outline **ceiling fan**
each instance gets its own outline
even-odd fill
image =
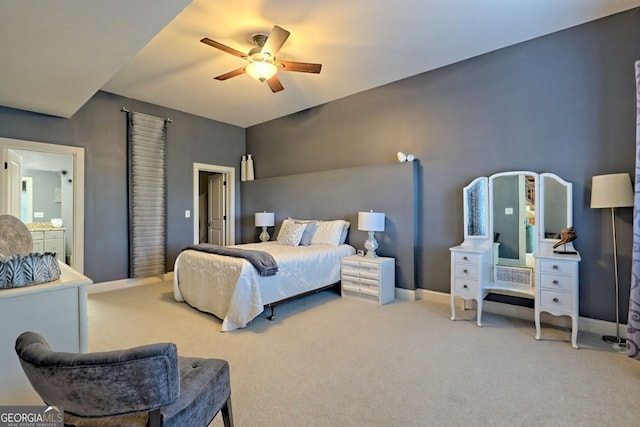
[[[297,62],[276,59],[276,55],[291,33],[275,24],[270,34],[259,33],[252,36],[252,41],[257,46],[253,48],[246,54],[208,38],[201,39],[201,42],[248,61],[248,65],[231,71],[215,77],[216,80],[223,81],[236,76],[246,73],[250,75],[261,82],[266,82],[274,94],[284,89],[277,75],[277,70],[313,73],[320,73],[322,65],[320,64]]]

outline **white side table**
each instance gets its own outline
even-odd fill
[[[391,301],[395,298],[395,258],[383,257],[370,258],[354,255],[341,258],[341,292],[342,296],[350,296],[376,302],[381,305]]]

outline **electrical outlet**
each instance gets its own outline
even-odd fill
[[[33,215],[35,218],[42,218],[44,217],[44,213],[42,212],[34,212]]]
[[[185,210],[185,218],[190,218],[191,214],[190,210]]]
[[[513,208],[509,207],[511,208],[505,208],[505,215],[513,215]]]

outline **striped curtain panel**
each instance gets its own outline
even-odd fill
[[[128,112],[128,131],[129,233],[129,277],[138,278],[164,274],[166,255],[166,179],[165,172],[166,120],[164,119],[134,112]]]
[[[636,61],[635,66],[637,109],[636,148],[636,157],[634,213],[633,216],[633,229],[634,237],[633,242],[632,265],[632,271],[630,295],[627,332],[627,354],[632,358],[640,359],[640,61]]]

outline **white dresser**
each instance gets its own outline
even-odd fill
[[[341,261],[341,292],[342,296],[351,296],[379,303],[381,305],[391,301],[395,298],[395,259],[387,257],[366,258],[361,256],[353,255],[354,256],[343,257]]]
[[[579,273],[578,264],[580,260],[580,254],[572,254],[556,255],[552,253],[536,255],[536,301],[535,313],[536,335],[537,340],[541,339],[540,312],[547,312],[555,316],[565,315],[570,317],[572,321],[571,343],[574,348],[578,348],[577,343],[577,338],[579,318]]]
[[[38,253],[42,253],[46,252],[55,253],[58,261],[66,263],[65,242],[65,228],[47,228],[43,229],[31,230],[31,233],[33,241],[33,252]]]
[[[29,331],[40,333],[56,351],[87,352],[87,287],[93,281],[65,264],[60,264],[61,276],[57,281],[32,286],[0,290],[0,356],[0,385],[0,403],[4,405],[41,405],[42,401],[31,386],[23,372],[14,349],[16,339],[22,332]]]
[[[490,246],[467,247],[460,245],[449,249],[451,250],[451,307],[452,313],[451,320],[455,320],[456,316],[455,303],[455,297],[460,297],[464,300],[471,299],[477,301],[477,325],[482,326],[481,320],[482,312],[482,304],[484,299],[488,293],[483,284],[489,282],[491,278],[492,264],[492,255]],[[463,301],[463,309],[466,307]]]

